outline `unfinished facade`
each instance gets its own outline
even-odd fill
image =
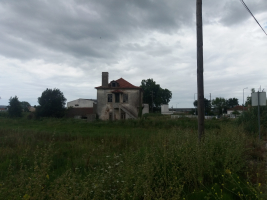
[[[82,98],[68,102],[67,103],[68,110],[67,111],[66,116],[71,118],[82,119],[87,119],[88,121],[92,121],[96,119],[96,107],[97,107],[95,99],[80,99]]]
[[[113,120],[128,119],[132,118],[134,119],[138,117],[139,110],[140,106],[143,107],[143,93],[141,88],[133,85],[122,78],[108,82],[109,76],[108,72],[102,72],[102,86],[96,87],[97,91],[97,113],[100,119],[105,120]]]

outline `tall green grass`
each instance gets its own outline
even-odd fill
[[[40,121],[26,120],[1,119],[0,123],[4,128],[0,129],[0,190],[0,199],[243,199],[264,199],[263,193],[266,182],[263,151],[259,141],[253,141],[246,135],[241,127],[234,126],[231,122],[208,121],[207,126],[204,142],[200,144],[197,139],[196,121],[188,119],[170,120],[166,119],[138,120],[86,123],[81,121],[69,120],[44,119]]]

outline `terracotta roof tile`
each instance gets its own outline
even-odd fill
[[[135,86],[130,83],[124,79],[122,78],[119,79],[115,81],[117,82],[119,86],[117,87],[115,87],[113,88],[117,90],[118,89],[140,89],[140,87]],[[95,87],[96,89],[105,88],[111,88],[110,84],[112,81],[108,84],[108,87],[98,86],[100,87]]]
[[[242,111],[243,110],[243,106],[238,106],[240,105],[236,106],[233,108],[227,109],[230,111],[234,110],[238,110]],[[246,111],[249,109],[246,107],[244,107],[244,110]]]
[[[119,79],[115,81],[119,83],[119,88],[141,88],[136,86],[135,86],[130,83],[122,78]]]

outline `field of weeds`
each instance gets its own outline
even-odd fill
[[[229,199],[267,199],[266,192],[266,164],[264,140],[259,141],[256,137],[245,133],[242,126],[238,126],[234,121],[222,120],[206,120],[205,125],[205,138],[203,143],[198,143],[197,128],[197,120],[184,118],[172,120],[165,116],[149,116],[145,119],[108,122],[98,121],[90,123],[81,120],[63,119],[43,119],[39,120],[15,119],[0,117],[0,199]]]

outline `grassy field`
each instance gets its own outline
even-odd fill
[[[197,138],[197,120],[184,118],[172,120],[167,116],[151,115],[141,120],[132,120],[109,122],[98,121],[90,123],[81,120],[67,119],[52,119],[30,120],[25,118],[15,119],[0,117],[0,199],[267,199],[266,192],[266,165],[264,140],[260,141],[245,132],[242,127],[237,125],[234,121],[224,120],[206,120],[205,125],[205,141],[199,145]]]

